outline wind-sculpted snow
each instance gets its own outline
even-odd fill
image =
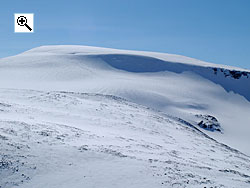
[[[240,152],[213,140],[192,125],[187,126],[185,121],[161,112],[144,107],[115,96],[109,95],[68,92],[46,92],[30,90],[18,90],[0,89],[1,104],[0,119],[0,144],[1,148],[0,159],[0,188],[17,187],[47,188],[58,187],[63,188],[72,187],[76,188],[85,187],[151,187],[248,187],[250,183],[250,158]]]
[[[107,187],[144,187],[249,187],[250,165],[249,154],[250,133],[249,70],[213,64],[182,56],[149,52],[130,51],[81,46],[45,46],[36,48],[16,56],[0,59],[0,188],[18,187],[30,188]]]
[[[81,46],[46,46],[33,49],[17,56],[6,58],[0,60],[0,88],[29,89],[48,91],[56,90],[108,94],[121,97],[139,104],[163,111],[167,113],[181,118],[199,127],[196,116],[199,115],[210,115],[216,118],[222,129],[224,130],[222,134],[217,131],[212,133],[208,130],[207,134],[217,140],[240,150],[249,155],[250,129],[249,125],[250,119],[250,104],[249,100],[250,88],[250,82],[249,71],[243,69],[213,64],[186,57],[176,55],[147,52],[130,51]]]
[[[178,62],[170,62],[161,60],[156,58],[145,56],[134,55],[116,54],[112,54],[110,55],[101,55],[93,56],[93,58],[101,59],[102,60],[109,65],[117,69],[137,73],[154,72],[158,72],[167,71],[177,73],[182,73],[186,71],[195,73],[213,82],[222,86],[228,92],[232,91],[241,95],[245,97],[250,102],[250,87],[245,87],[250,84],[250,72],[244,71],[237,71],[225,69],[224,68],[208,67],[186,64]]]

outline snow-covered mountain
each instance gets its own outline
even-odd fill
[[[0,187],[4,188],[17,186],[22,187],[157,187],[165,186],[170,187],[245,187],[250,186],[250,150],[249,146],[250,140],[250,70],[213,64],[182,56],[169,54],[120,50],[82,46],[43,46],[28,51],[19,55],[0,59],[0,174]]]

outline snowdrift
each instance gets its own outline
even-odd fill
[[[239,68],[213,64],[182,56],[170,54],[121,50],[83,46],[42,46],[12,57],[0,59],[0,136],[2,152],[2,163],[0,160],[0,173],[4,173],[4,185],[0,185],[4,188],[16,184],[21,185],[24,181],[23,187],[32,187],[45,179],[50,179],[49,187],[55,187],[58,181],[66,177],[70,177],[69,183],[61,184],[60,187],[81,187],[81,174],[89,174],[90,168],[95,172],[106,170],[109,165],[113,165],[111,174],[124,177],[126,173],[134,172],[133,176],[151,180],[144,185],[140,178],[126,177],[133,180],[133,184],[125,182],[126,187],[147,187],[157,187],[163,184],[180,187],[190,183],[192,187],[204,185],[245,187],[250,181],[249,171],[250,115],[250,71]],[[87,180],[89,186],[99,187],[104,181],[108,185],[114,180],[108,175],[98,181],[93,185],[92,179],[99,179],[93,174]],[[94,157],[101,168],[90,162],[88,166],[76,165],[79,160],[83,163],[88,163],[88,159]],[[55,181],[43,172],[54,172],[50,169],[57,169]],[[56,159],[50,164],[47,156],[39,156],[41,152],[52,156]],[[23,166],[19,157],[19,148],[21,153],[25,152]],[[73,168],[60,165],[66,163],[70,157]],[[17,165],[20,172],[25,171],[25,176],[11,172],[17,169]],[[152,171],[155,165],[155,173],[148,175],[140,172]],[[36,139],[41,145],[41,151],[37,150]],[[186,169],[180,173],[173,173],[179,169]],[[84,160],[78,152],[84,152]],[[85,168],[89,170],[83,172],[79,169]],[[121,181],[113,186],[120,186]],[[37,172],[40,176],[33,178]],[[133,165],[141,169],[137,171]],[[78,175],[72,177],[71,172]],[[196,174],[188,173],[194,170]],[[78,134],[84,135],[80,139]],[[71,153],[78,157],[71,157]],[[65,153],[64,158],[59,157]],[[224,177],[218,181],[219,176]],[[121,171],[127,166],[127,170]],[[65,169],[61,173],[60,168]],[[204,176],[210,174],[208,178]]]

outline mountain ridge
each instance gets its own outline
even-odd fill
[[[30,53],[41,53],[56,54],[60,54],[62,55],[66,53],[66,54],[73,55],[89,55],[98,53],[105,55],[106,53],[110,54],[111,53],[120,54],[118,53],[125,54],[131,54],[129,55],[138,54],[144,54],[145,56],[154,57],[159,59],[173,62],[178,63],[190,63],[194,65],[203,66],[214,68],[222,68],[231,70],[242,71],[250,72],[250,70],[249,69],[237,67],[226,65],[211,63],[194,58],[182,55],[165,53],[163,52],[141,51],[135,50],[126,50],[110,48],[102,47],[89,46],[77,45],[46,45],[42,46],[36,47],[19,54],[17,55],[27,55]],[[14,56],[9,56],[12,57]]]
[[[0,145],[2,149],[0,153],[0,173],[3,177],[0,181],[0,188],[16,187],[46,187],[53,188],[80,187],[84,184],[90,187],[99,187],[104,185],[116,187],[190,187],[212,186],[217,187],[247,187],[250,182],[249,150],[250,118],[250,77],[248,72],[223,66],[211,64],[183,56],[150,52],[127,51],[83,46],[45,46],[28,51],[16,56],[0,59]]]

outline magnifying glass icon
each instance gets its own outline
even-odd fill
[[[27,23],[27,18],[24,16],[19,16],[17,20],[18,25],[20,26],[24,26],[30,30],[31,32],[32,30]]]

